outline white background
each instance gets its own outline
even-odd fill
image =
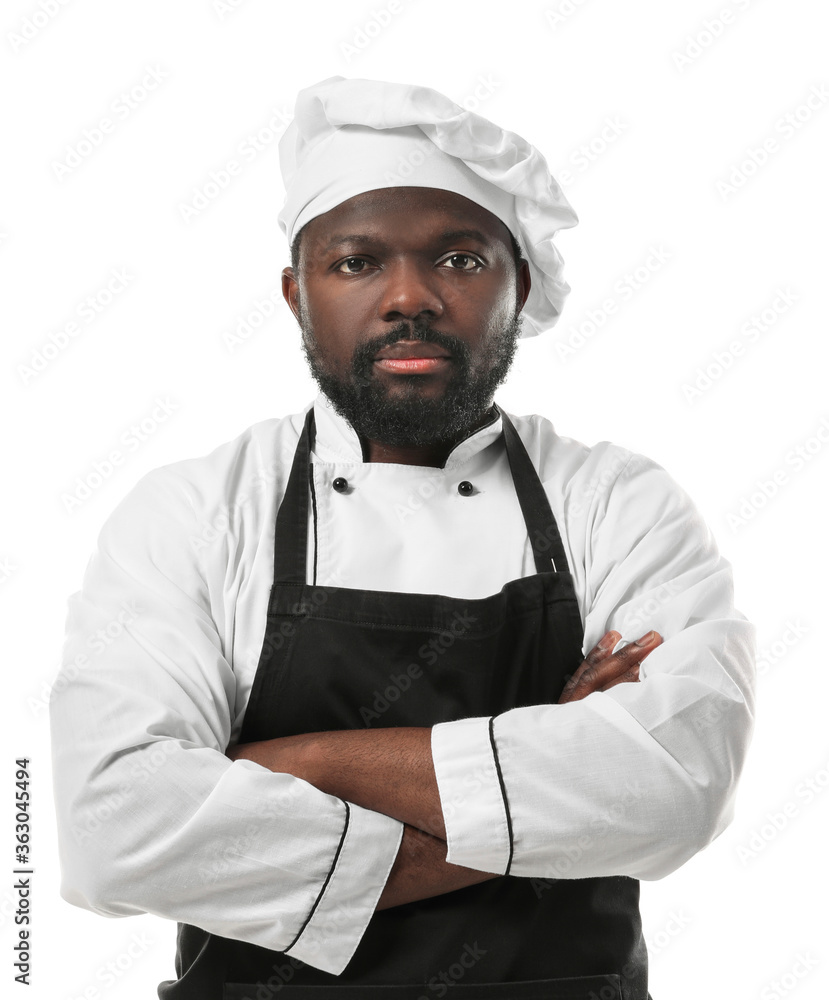
[[[581,219],[558,239],[572,293],[557,328],[522,345],[512,375],[495,397],[510,413],[544,413],[560,433],[593,444],[605,438],[658,460],[697,502],[734,570],[738,608],[757,624],[760,651],[757,726],[731,827],[673,875],[641,886],[654,1000],[773,997],[822,1000],[829,994],[826,839],[829,812],[826,661],[818,646],[825,610],[826,495],[829,448],[826,329],[827,15],[822,0],[780,0],[470,3],[423,0],[299,4],[76,0],[6,0],[0,13],[2,174],[0,237],[4,362],[0,371],[4,456],[0,602],[6,642],[5,812],[0,887],[3,993],[53,1000],[148,997],[173,973],[174,925],[150,916],[111,920],[71,907],[59,897],[46,702],[60,659],[66,599],[79,585],[101,525],[118,500],[152,467],[210,451],[256,421],[301,410],[316,392],[298,345],[298,328],[279,294],[279,274],[290,258],[276,219],[284,198],[276,151],[280,116],[290,118],[297,89],[333,75],[426,84],[528,139],[543,152]],[[13,757],[29,756],[34,795],[33,986],[13,983]],[[120,95],[140,87],[150,71],[162,79],[125,115]],[[254,323],[271,313],[232,351],[223,337],[247,317]],[[242,167],[224,188],[204,187],[231,159]],[[124,460],[101,480],[91,474],[118,447]],[[129,450],[119,442],[144,420],[144,441]],[[94,146],[83,141],[108,117],[115,127]],[[90,294],[101,309],[89,323],[77,311]],[[106,285],[120,268],[130,279],[113,297]],[[81,479],[95,485],[81,502],[68,504]],[[261,149],[248,159],[239,148],[257,133]],[[710,369],[708,386],[687,398],[701,370]],[[744,326],[766,311],[762,329],[751,339]],[[637,291],[620,292],[629,273]],[[73,319],[77,335],[59,337]],[[273,310],[256,306],[273,294]]]

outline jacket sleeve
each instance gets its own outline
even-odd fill
[[[732,572],[690,498],[657,463],[626,451],[627,462],[616,460],[617,474],[604,479],[598,470],[586,516],[568,516],[568,529],[581,528],[569,549],[584,559],[585,655],[609,629],[623,635],[617,649],[655,628],[665,640],[642,663],[639,682],[624,683],[564,705],[545,704],[513,709],[491,719],[465,719],[433,727],[432,749],[447,832],[449,862],[492,872],[547,878],[580,878],[617,875],[656,880],[676,869],[719,835],[731,821],[737,784],[754,727],[755,629],[733,605]]]
[[[398,850],[403,824],[321,792],[309,783],[244,760],[231,762],[224,754],[231,732],[236,680],[211,615],[209,587],[191,545],[195,513],[175,473],[160,468],[146,475],[117,507],[102,530],[79,592],[70,596],[62,661],[50,702],[54,784],[63,897],[71,903],[113,918],[146,912],[201,927],[211,933],[284,952],[328,973],[342,973],[365,931]]]

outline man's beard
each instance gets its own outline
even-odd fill
[[[387,334],[357,346],[345,376],[335,372],[316,342],[310,325],[300,303],[300,325],[303,333],[302,346],[313,377],[336,411],[349,422],[357,433],[368,439],[391,446],[425,446],[460,441],[482,420],[491,405],[495,389],[505,380],[514,358],[521,329],[520,309],[516,312],[504,328],[491,340],[477,360],[476,370],[472,370],[472,357],[466,344],[458,338],[439,333],[423,322],[400,323]],[[449,351],[454,371],[441,395],[431,398],[421,395],[417,384],[430,376],[394,374],[395,383],[411,386],[410,393],[391,393],[373,370],[374,359],[381,348],[396,343],[399,339],[420,340],[433,343]]]

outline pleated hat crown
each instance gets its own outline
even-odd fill
[[[416,85],[333,76],[298,92],[294,117],[279,141],[280,166],[287,197],[277,220],[290,245],[304,224],[356,195],[381,188],[411,186],[445,189],[463,195],[491,212],[504,223],[516,239],[528,261],[532,280],[530,293],[522,311],[522,337],[534,336],[555,325],[570,287],[562,278],[563,260],[552,240],[558,230],[575,226],[579,220],[549,169],[542,153],[520,136],[461,106],[434,89]]]

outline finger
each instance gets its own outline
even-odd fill
[[[636,666],[664,640],[657,632],[650,632],[644,636],[608,657],[595,658],[592,663],[586,660],[564,687],[559,703],[564,703],[571,700],[577,700],[596,690],[604,690],[608,683]]]
[[[623,665],[613,666],[618,656],[610,652],[622,636],[617,632],[613,630],[605,634],[596,646],[588,653],[583,662],[567,682],[562,692],[563,696],[585,685],[591,690],[595,689],[595,684],[614,675]],[[631,657],[627,656],[625,660],[629,666]]]
[[[606,691],[619,683],[639,682],[640,676],[639,666],[636,665],[624,673],[605,684],[602,690]]]
[[[607,659],[612,655],[612,649],[621,638],[620,634],[613,629],[605,634],[593,648],[588,653],[580,666],[568,680],[568,684],[572,685],[580,675],[584,673],[590,667],[595,666]]]
[[[606,691],[618,684],[622,683],[639,681],[639,667],[637,663],[624,672],[602,681],[584,682],[578,685],[572,690],[563,694],[559,703],[562,704],[583,699],[595,691]]]
[[[586,656],[583,663],[591,665],[601,662],[610,656],[614,647],[621,638],[621,634],[614,630],[611,630],[606,633]]]
[[[626,662],[630,664],[641,661],[660,644],[664,641],[662,637],[658,632],[652,631],[644,636],[631,643],[628,644],[614,654],[614,658],[622,662]]]
[[[584,660],[571,677],[567,678],[563,691],[565,693],[573,689],[587,670],[596,666],[611,656],[612,649],[621,638],[620,634],[613,629],[605,634],[586,656]]]

